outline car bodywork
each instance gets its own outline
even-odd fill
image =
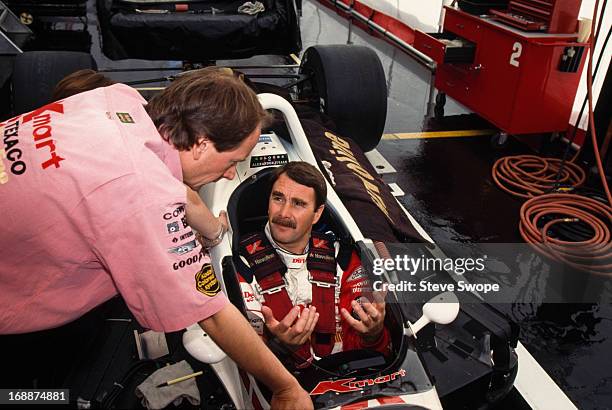
[[[457,329],[442,329],[436,343],[443,350],[448,342],[447,358],[442,361],[435,357],[427,357],[428,352],[416,343],[410,330],[410,323],[418,317],[418,312],[407,317],[404,302],[394,292],[387,295],[387,312],[386,325],[390,330],[393,343],[393,358],[385,360],[374,352],[361,350],[337,353],[316,361],[307,370],[294,373],[302,385],[310,393],[316,408],[332,408],[347,405],[363,408],[379,405],[416,406],[433,409],[443,408],[434,381],[439,379],[449,397],[456,398],[467,391],[471,394],[483,392],[481,399],[486,402],[504,396],[511,387],[516,368],[516,362],[501,357],[506,354],[512,356],[512,337],[496,337],[495,330],[483,332],[483,349],[471,349],[480,361],[477,365],[467,356],[449,357],[448,352],[460,345]],[[240,234],[265,223],[269,189],[265,186],[266,175],[275,167],[289,161],[305,161],[317,166],[316,160],[293,107],[284,99],[274,94],[260,94],[259,98],[265,108],[281,111],[289,130],[290,141],[281,138],[273,132],[262,134],[255,148],[246,160],[238,164],[235,179],[220,181],[202,188],[200,195],[213,212],[217,213],[227,207],[231,231],[219,245],[210,250],[213,268],[230,300],[240,309],[243,305],[242,294],[236,278],[235,251]],[[253,377],[237,367],[196,324],[189,328],[183,337],[185,348],[194,357],[212,366],[237,408],[267,408],[271,395]],[[328,197],[324,217],[341,239],[348,237],[360,254],[364,265],[381,256],[371,240],[363,236],[359,228],[334,190],[328,182]],[[487,326],[491,316],[485,316],[482,311],[465,311],[456,320],[462,325],[480,319]],[[502,363],[511,362],[515,365],[501,372],[503,381],[495,381],[495,372],[483,372],[483,368],[490,371],[493,366],[493,354]],[[383,275],[385,282],[394,282],[386,271]],[[433,377],[429,369],[434,369],[438,372]],[[466,383],[468,373],[472,378]],[[270,346],[275,351],[279,346]]]

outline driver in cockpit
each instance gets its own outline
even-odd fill
[[[295,352],[298,366],[306,366],[316,357],[353,349],[370,349],[386,354],[390,352],[390,336],[384,325],[385,311],[384,295],[372,291],[369,280],[357,254],[351,247],[343,246],[331,235],[311,231],[321,217],[327,193],[325,179],[315,167],[305,162],[291,162],[279,168],[272,174],[272,189],[268,204],[268,221],[263,232],[249,233],[240,239],[240,256],[245,265],[238,276],[251,323],[261,336],[272,336]],[[264,325],[270,333],[264,332]]]

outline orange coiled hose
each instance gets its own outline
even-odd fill
[[[593,36],[598,9],[599,0],[595,0],[591,31],[589,38],[590,48],[587,71],[587,93],[589,121],[589,128],[597,167],[605,195],[605,200],[601,201],[586,196],[562,193],[544,193],[562,187],[578,187],[585,182],[585,172],[574,163],[578,152],[570,162],[549,158],[543,159],[529,155],[502,158],[494,164],[492,172],[493,179],[501,189],[513,195],[529,199],[521,206],[519,231],[524,240],[542,254],[565,263],[578,270],[599,275],[612,276],[612,243],[610,235],[612,223],[612,198],[599,152],[594,121],[592,86],[593,77],[592,62],[595,42]],[[553,229],[557,224],[579,223],[589,228],[586,233],[566,241],[561,229]]]
[[[553,158],[543,158],[532,155],[505,156],[496,161],[492,169],[492,178],[501,189],[513,195],[525,198],[530,198],[546,193],[558,185],[576,187],[581,186],[585,180],[585,172],[577,165],[572,162],[567,162],[561,167],[562,160]]]
[[[542,254],[564,262],[573,267],[582,271],[602,275],[612,276],[612,247],[610,225],[612,218],[612,208],[604,203],[591,198],[579,195],[558,193],[543,195],[530,199],[521,206],[519,231],[524,240]],[[579,221],[587,224],[592,232],[592,237],[581,241],[567,241],[551,237],[549,231],[554,225],[564,223],[575,223]],[[547,218],[551,220],[541,225]]]

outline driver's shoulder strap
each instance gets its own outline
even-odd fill
[[[266,277],[272,274],[279,273],[282,277],[286,271],[286,267],[280,258],[264,233],[260,232],[255,232],[242,236],[239,242],[239,254],[247,261],[250,275],[254,275],[259,282]]]

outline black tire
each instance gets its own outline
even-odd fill
[[[308,48],[304,54],[300,71],[304,74],[311,76],[309,93],[319,101],[319,109],[330,117],[336,123],[338,134],[351,138],[366,152],[376,148],[383,134],[387,112],[387,92],[385,74],[381,63],[376,53],[368,47],[351,45],[325,45]]]
[[[89,53],[61,51],[32,51],[17,55],[15,59],[12,81],[13,109],[15,115],[27,112],[49,103],[55,86],[65,76],[81,69],[97,69],[95,61]]]

